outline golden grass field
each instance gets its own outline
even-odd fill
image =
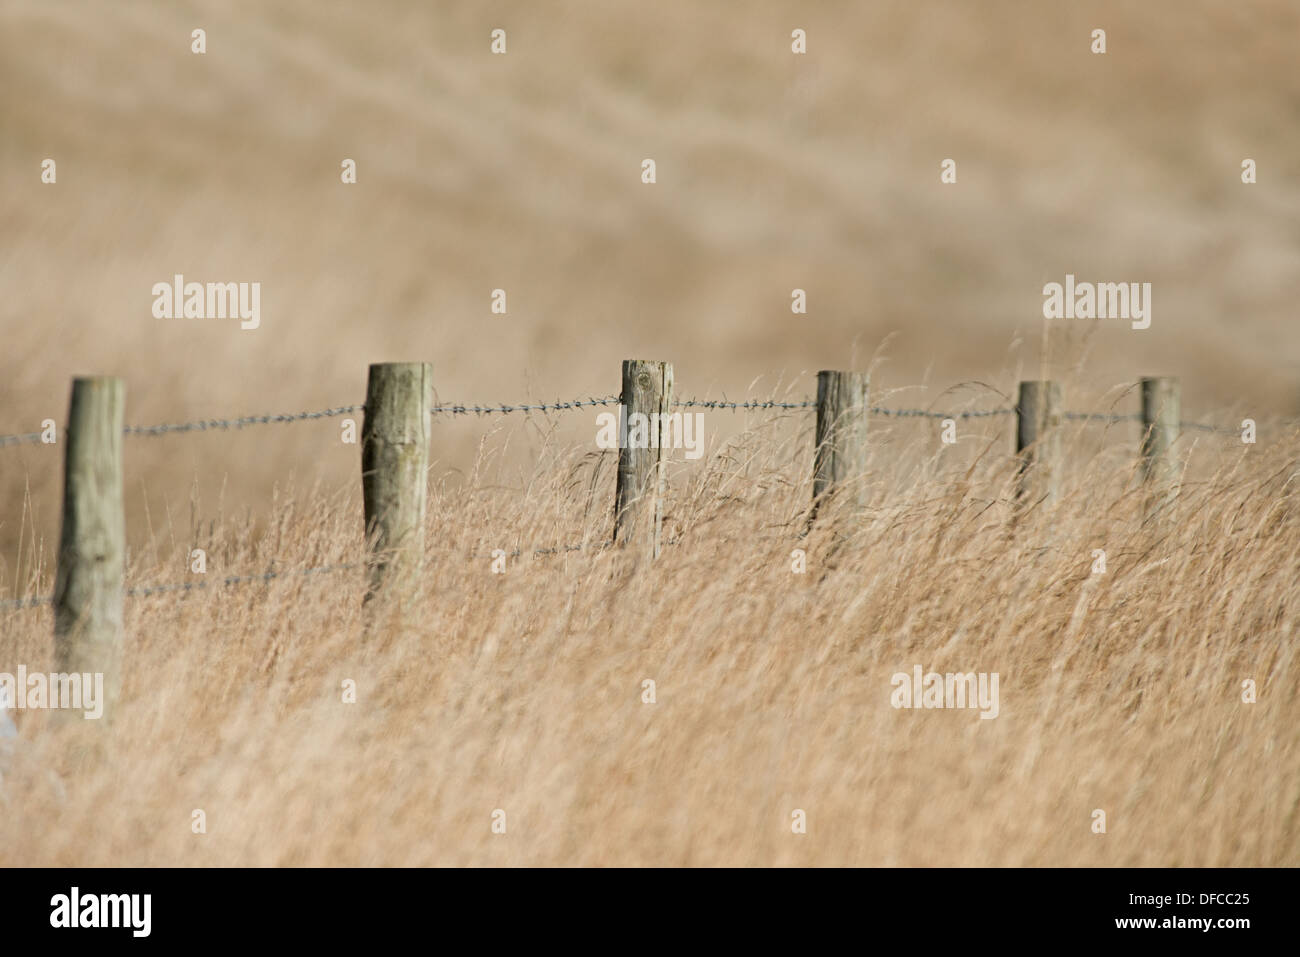
[[[359,572],[277,578],[272,583],[127,599],[127,683],[119,716],[110,727],[29,711],[5,782],[0,844],[8,864],[805,865],[1287,865],[1300,859],[1296,549],[1294,429],[1279,444],[1196,446],[1181,495],[1166,524],[1144,525],[1125,443],[1088,455],[1071,440],[1079,466],[1058,509],[1011,521],[1012,456],[987,449],[974,467],[873,462],[868,511],[858,523],[826,521],[800,540],[798,516],[808,501],[807,450],[772,423],[674,483],[667,530],[677,541],[653,564],[616,549],[533,556],[526,548],[609,537],[610,461],[584,453],[546,455],[522,493],[487,487],[435,494],[423,586],[406,615],[391,612],[365,637]],[[231,524],[204,543],[228,570],[315,566],[358,559],[360,496],[282,496],[273,528],[255,547]],[[1000,674],[1000,715],[984,721],[972,710],[896,710],[890,706],[892,674],[922,668]],[[50,667],[50,611],[43,607],[6,621],[6,648],[33,669]],[[491,549],[523,547],[501,575],[490,572]],[[167,580],[167,569],[135,565],[136,581]],[[1107,550],[1107,573],[1092,575],[1092,548]],[[807,834],[790,833],[792,810],[807,813]],[[809,555],[805,574],[791,572],[795,546]],[[193,810],[206,812],[207,834],[191,834]],[[1107,812],[1107,834],[1091,832],[1093,810]],[[357,682],[357,703],[341,703],[344,679]],[[507,833],[490,832],[494,810],[506,811]],[[1258,701],[1241,702],[1244,679],[1256,681]],[[656,682],[656,703],[642,703],[643,680]]]
[[[1178,445],[1184,488],[1163,522],[1145,522],[1134,476],[1138,426],[1069,426],[1062,502],[1014,515],[1011,418],[962,421],[958,445],[942,447],[933,421],[874,420],[867,513],[827,517],[800,539],[810,493],[811,415],[707,412],[707,457],[674,466],[666,525],[677,542],[652,564],[615,549],[532,556],[530,549],[608,538],[614,457],[594,448],[594,414],[435,419],[426,566],[415,606],[364,632],[359,571],[127,599],[125,700],[108,726],[26,711],[0,774],[0,864],[1294,865],[1300,862],[1300,684],[1295,649],[1300,520],[1294,503],[1300,405],[1299,75],[1293,65],[1300,8],[1287,0],[1118,3],[664,3],[101,3],[0,0],[0,434],[28,433],[65,416],[71,375],[124,376],[130,425],[359,404],[369,361],[432,361],[439,401],[499,403],[612,394],[622,358],[672,360],[680,396],[804,398],[818,368],[868,368],[882,404],[959,409],[1009,405],[1020,378],[1060,378],[1070,409],[1134,412],[1137,376],[1180,375],[1186,417],[1226,425],[1257,418],[1260,442],[1189,432]],[[209,550],[209,580],[362,560],[359,454],[332,420],[125,441],[129,584],[183,582],[191,546]],[[50,593],[59,525],[62,445],[0,447],[0,599]],[[1154,284],[1153,326],[1042,320],[1042,285],[1065,276]],[[179,272],[199,281],[261,281],[262,327],[152,318],[150,286]],[[890,675],[913,668],[1000,673],[1001,714],[891,709]],[[0,610],[0,671],[52,667],[50,609]],[[523,549],[502,576],[490,573],[491,549]],[[508,29],[509,54],[488,54],[492,28]],[[809,54],[790,55],[792,28],[808,30]],[[1087,52],[1095,26],[1108,29],[1108,54]],[[342,158],[357,159],[358,184],[339,183]],[[808,290],[808,315],[789,312],[794,287]],[[958,184],[938,182],[945,157],[958,160]],[[658,183],[640,184],[642,158],[657,159]],[[58,160],[58,184],[40,183],[43,158]],[[1240,183],[1244,157],[1259,162],[1259,183]],[[208,53],[189,52],[194,27],[208,30]],[[488,309],[496,287],[510,295],[505,317]],[[808,833],[790,833],[794,808],[807,811]],[[806,549],[808,572],[791,573],[792,549]]]

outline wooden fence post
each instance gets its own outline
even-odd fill
[[[367,602],[381,593],[407,592],[415,578],[423,558],[432,398],[432,366],[427,363],[381,363],[370,365],[362,437],[362,476],[366,537],[371,552]]]
[[[832,498],[853,507],[865,501],[864,481],[868,456],[867,435],[869,412],[869,373],[830,371],[818,371],[814,459],[813,500],[810,519]]]
[[[626,542],[644,537],[651,557],[658,557],[662,546],[662,514],[667,450],[662,448],[663,425],[672,411],[674,382],[672,363],[641,360],[623,360],[622,368],[619,421],[620,443],[616,490],[614,540]]]
[[[1159,510],[1176,496],[1178,468],[1172,447],[1180,434],[1181,392],[1179,379],[1170,377],[1143,377],[1141,381],[1143,435],[1141,448],[1143,479],[1153,490],[1148,506],[1148,512]]]
[[[73,379],[68,419],[64,435],[65,447],[64,493],[54,600],[54,645],[57,672],[103,674],[104,715],[111,715],[121,687],[125,525],[123,502],[122,447],[125,386],[122,378],[82,377]]]
[[[1055,381],[1021,381],[1018,394],[1016,450],[1021,462],[1016,497],[1026,504],[1050,504],[1058,498],[1061,461],[1061,388]]]

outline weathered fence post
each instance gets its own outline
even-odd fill
[[[1141,381],[1143,435],[1141,448],[1143,479],[1152,489],[1147,512],[1157,511],[1176,497],[1178,468],[1172,447],[1180,434],[1181,394],[1179,379],[1170,377],[1143,377]]]
[[[1021,462],[1016,497],[1027,504],[1050,504],[1058,498],[1061,461],[1061,390],[1058,382],[1046,381],[1021,381],[1018,396],[1016,450]]]
[[[640,538],[645,541],[652,556],[657,558],[661,549],[664,470],[667,454],[660,440],[672,409],[674,381],[672,363],[641,360],[623,360],[619,417],[620,444],[616,490],[614,541],[628,542]]]
[[[868,456],[867,435],[869,412],[869,373],[830,371],[818,371],[814,461],[812,517],[833,498],[837,502],[851,506],[861,505],[865,500],[864,481]]]
[[[370,551],[368,601],[380,593],[405,593],[412,586],[423,557],[432,397],[432,366],[427,363],[382,363],[369,366],[362,441],[362,477],[366,536]]]
[[[54,639],[56,670],[62,673],[103,674],[104,716],[111,716],[121,687],[125,525],[123,502],[122,447],[125,386],[122,378],[84,377],[73,380],[65,439],[64,497],[54,599]]]

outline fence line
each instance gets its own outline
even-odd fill
[[[767,409],[807,409],[816,407],[816,401],[808,399],[794,402],[787,402],[772,400],[749,400],[741,402],[722,400],[703,400],[691,398],[674,403],[674,407],[696,407],[700,408],[736,410]]]
[[[199,580],[129,587],[123,590],[124,597],[147,597],[158,594],[182,592],[268,581],[293,575],[325,574],[340,571],[361,568],[359,563],[346,563],[282,572],[269,572],[255,575],[229,576],[215,581]],[[53,602],[53,594],[34,598],[0,600],[0,608],[15,608],[38,607]]]
[[[254,425],[294,422],[319,419],[364,411],[364,405],[353,405],[322,410],[296,413],[249,416],[231,419],[213,419],[182,423],[147,426],[126,426],[123,431],[124,435],[154,436],[172,433],[200,431],[242,429]]]
[[[365,412],[364,403],[305,412],[256,415],[225,419],[219,418],[142,426],[124,426],[124,436],[153,437],[178,433],[238,430],[258,425],[294,423]],[[586,407],[618,405],[618,395],[538,404],[511,404],[485,405],[441,404],[431,408],[431,415],[476,415],[565,411]],[[938,411],[926,409],[871,406],[867,409],[871,415],[902,418],[961,419],[983,418],[1017,414],[1019,410],[1014,406],[977,410]],[[770,400],[729,401],[725,400],[704,400],[691,398],[674,402],[674,408],[696,408],[720,410],[810,410],[816,408],[817,402],[811,399],[789,402]],[[1062,413],[1067,420],[1115,423],[1143,420],[1140,413],[1108,413],[1069,411]],[[0,448],[29,444],[40,444],[42,432],[0,435]],[[1238,434],[1240,429],[1181,420],[1180,428],[1223,434]]]
[[[1055,501],[1063,462],[1060,425],[1065,421],[1142,422],[1141,455],[1146,520],[1156,525],[1173,516],[1181,476],[1175,445],[1183,428],[1228,433],[1236,430],[1180,421],[1181,383],[1174,377],[1141,378],[1141,415],[1062,411],[1059,382],[1022,380],[1015,406],[947,411],[870,406],[870,375],[862,372],[818,371],[816,401],[677,399],[671,362],[623,360],[619,395],[543,403],[484,405],[434,404],[433,368],[427,361],[371,364],[364,403],[312,411],[143,426],[123,426],[126,383],[117,377],[75,377],[64,436],[64,494],[54,594],[50,597],[2,600],[0,608],[53,606],[56,663],[62,671],[106,672],[116,695],[124,652],[122,608],[125,597],[174,594],[276,579],[291,573],[278,572],[127,587],[126,581],[122,438],[290,423],[364,412],[360,448],[367,582],[361,601],[364,609],[390,608],[403,615],[418,613],[428,495],[427,473],[433,416],[554,412],[617,404],[623,432],[619,438],[611,541],[532,549],[535,555],[557,555],[585,549],[634,546],[653,562],[665,542],[662,528],[668,449],[682,442],[692,418],[674,411],[683,408],[742,410],[815,410],[812,499],[806,513],[808,523],[860,518],[862,482],[870,463],[871,415],[945,420],[944,443],[956,441],[951,420],[1016,415],[1015,449],[1019,464],[1013,523]],[[0,436],[0,447],[40,441],[44,433]],[[348,564],[299,570],[298,574],[322,574],[359,566]],[[366,614],[367,630],[380,624],[375,614]],[[1244,443],[1255,442],[1254,426],[1241,436]]]
[[[197,590],[269,581],[294,575],[304,576],[362,569],[366,565],[353,562],[276,572],[238,576],[227,576],[219,580],[199,580],[127,587],[123,593],[125,597],[148,597],[153,595],[171,593],[186,593]],[[516,548],[505,553],[507,558],[518,558],[528,553],[537,558],[582,551],[601,551],[613,549],[616,545],[611,541],[598,541],[551,546],[540,546],[527,549]],[[14,599],[0,599],[0,608],[18,609],[40,607],[53,602],[53,594],[37,597]],[[470,553],[469,560],[480,560],[495,557],[491,554]],[[676,537],[664,540],[661,544],[673,546],[680,544],[682,538]]]
[[[0,448],[12,445],[29,444],[39,443],[42,436],[41,432],[28,433],[9,435],[0,435]]]
[[[121,426],[120,403],[114,413],[118,420],[104,433],[85,424],[86,437],[111,435],[119,428],[122,436],[157,437],[165,434],[248,428],[254,425],[287,424],[367,412],[363,445],[390,447],[399,464],[428,441],[429,415],[508,415],[516,413],[573,411],[579,408],[616,406],[642,412],[698,408],[734,411],[818,411],[818,440],[815,444],[815,456],[846,459],[845,476],[828,475],[825,485],[848,485],[858,471],[867,439],[865,418],[856,427],[843,422],[823,383],[858,373],[857,390],[852,401],[854,415],[953,420],[1018,415],[1017,453],[1022,459],[1022,479],[1043,478],[1050,493],[1052,475],[1060,466],[1060,452],[1052,441],[1039,441],[1039,433],[1066,420],[1114,424],[1135,421],[1148,426],[1148,438],[1143,441],[1143,457],[1148,470],[1165,467],[1165,451],[1154,446],[1149,437],[1157,425],[1164,429],[1166,446],[1184,428],[1236,435],[1236,429],[1178,420],[1178,380],[1142,380],[1143,412],[1060,412],[1060,387],[1052,382],[1022,382],[1018,404],[978,410],[937,411],[930,408],[894,408],[867,405],[868,378],[862,373],[819,372],[817,399],[678,399],[672,393],[672,373],[670,364],[630,360],[624,362],[623,390],[620,394],[538,403],[465,404],[432,402],[432,368],[427,364],[397,363],[372,366],[365,403],[308,411],[148,425]],[[229,576],[219,580],[192,580],[153,585],[126,586],[119,571],[114,576],[118,597],[141,597],[268,581],[288,575],[316,575],[366,566],[371,571],[394,558],[393,549],[416,545],[412,559],[418,567],[423,547],[407,532],[422,527],[422,502],[411,498],[406,519],[394,526],[395,507],[405,502],[422,468],[407,476],[391,462],[365,463],[363,454],[363,482],[381,482],[369,491],[367,523],[388,521],[391,545],[377,539],[368,545],[372,555],[365,566],[353,563],[317,567],[293,572],[265,572],[260,575]],[[659,462],[623,462],[624,450],[620,449],[619,485],[615,505],[615,532],[610,541],[513,549],[504,554],[517,559],[529,551],[536,557],[606,549],[619,543],[620,501],[627,497],[635,506],[639,497],[659,499],[655,490],[663,479]],[[67,556],[61,544],[60,573],[65,573],[65,560],[74,571],[94,570],[96,553],[91,541],[78,539]],[[422,391],[377,389],[380,384],[418,370]],[[54,595],[45,597],[0,599],[0,610],[43,606],[56,600]],[[74,380],[73,412],[77,411],[78,390],[94,386],[122,390],[121,380]],[[69,450],[65,485],[104,463],[75,463]],[[0,447],[40,441],[41,432],[0,436]],[[113,580],[95,585],[95,594],[113,591]],[[659,554],[659,531],[655,518],[652,555]],[[65,528],[79,529],[79,520],[70,525],[65,494]],[[93,397],[85,399],[101,411],[109,407]],[[1150,397],[1170,396],[1170,403],[1147,402]],[[820,498],[814,489],[813,516]],[[117,476],[119,463],[108,469]],[[661,544],[677,545],[675,537]],[[117,514],[106,517],[116,524]],[[81,498],[73,494],[74,506]],[[1045,405],[1040,395],[1049,395]],[[374,436],[376,428],[385,434]]]
[[[448,414],[457,415],[507,414],[516,412],[551,411],[562,411],[590,406],[605,406],[618,404],[619,396],[608,396],[599,398],[579,399],[567,401],[558,400],[551,404],[501,404],[494,406],[486,406],[455,404],[436,405],[431,410],[432,414]]]

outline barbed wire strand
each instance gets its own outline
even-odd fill
[[[869,413],[890,417],[922,417],[942,419],[947,418],[969,418],[990,417],[1011,414],[1017,410],[1011,408],[1000,408],[985,410],[967,410],[947,412],[918,409],[892,409],[877,407],[869,407]]]
[[[225,577],[219,580],[198,580],[151,585],[126,587],[123,592],[126,597],[146,597],[158,594],[182,592],[268,581],[278,578],[302,575],[322,574],[359,568],[363,566],[354,562],[280,572],[273,571],[261,574]],[[38,607],[53,602],[53,594],[41,597],[20,599],[8,599],[0,601],[0,608],[15,608]]]
[[[505,553],[506,557],[516,558],[528,553],[534,556],[548,556],[569,553],[586,550],[601,551],[616,548],[620,544],[614,541],[604,540],[591,542],[554,546],[533,547],[527,550],[519,548]],[[494,554],[478,552],[469,554],[470,560],[499,557]],[[681,538],[663,539],[660,544],[666,546],[674,546],[681,543]]]
[[[1102,413],[1064,412],[1063,417],[1069,420],[1104,421],[1109,424],[1132,421],[1143,423],[1143,416],[1139,413]],[[1184,420],[1179,423],[1180,430],[1194,430],[1227,434],[1239,434],[1239,429],[1218,426]]]
[[[219,418],[176,423],[124,427],[123,434],[129,436],[153,437],[180,433],[237,430],[259,425],[292,423],[364,412],[364,404],[358,404],[305,412],[257,415],[225,419]],[[430,410],[433,415],[473,415],[568,411],[586,407],[619,405],[619,395],[532,404],[473,405],[456,403],[440,404]],[[738,411],[745,410],[802,410],[816,408],[816,401],[808,399],[797,401],[758,400],[734,401],[691,398],[677,401],[674,407]],[[870,406],[868,412],[873,415],[902,418],[963,419],[994,417],[1016,414],[1016,407],[970,410],[937,411],[928,409]],[[1121,414],[1067,411],[1062,415],[1066,420],[1114,423],[1143,420],[1138,413]],[[41,442],[42,432],[0,435],[0,448]],[[1237,429],[1183,420],[1180,424],[1181,429],[1236,435]]]
[[[691,407],[715,409],[742,410],[767,409],[798,409],[815,408],[817,404],[815,400],[803,400],[795,402],[787,402],[772,400],[749,400],[741,402],[722,400],[703,400],[693,398],[676,401],[675,407]]]
[[[364,563],[343,563],[281,572],[272,571],[260,574],[226,577],[218,581],[199,580],[130,587],[124,589],[125,597],[147,597],[160,594],[188,592],[216,587],[223,587],[268,581],[293,575],[323,574],[365,568]],[[528,550],[533,556],[548,556],[587,550],[599,551],[614,548],[618,543],[611,541],[597,541],[553,546],[534,547]],[[0,608],[29,608],[47,605],[53,601],[52,594],[40,597],[0,600]],[[496,558],[495,554],[471,553],[469,559]],[[517,548],[505,555],[511,558],[521,557],[526,550]],[[674,546],[680,543],[681,538],[669,538],[660,543],[666,546]]]
[[[249,416],[231,419],[213,419],[190,422],[147,426],[128,426],[123,429],[123,435],[154,436],[173,433],[200,431],[242,429],[251,426],[278,423],[287,423],[331,417],[364,411],[364,405],[351,405],[321,410],[296,413]]]
[[[584,407],[616,405],[619,401],[619,396],[608,396],[599,398],[578,399],[567,401],[558,401],[550,404],[502,404],[494,406],[486,406],[455,404],[446,404],[438,405],[431,409],[431,414],[443,414],[462,415],[475,414],[479,415],[492,413],[505,414],[517,412],[552,411],[562,411]]]

